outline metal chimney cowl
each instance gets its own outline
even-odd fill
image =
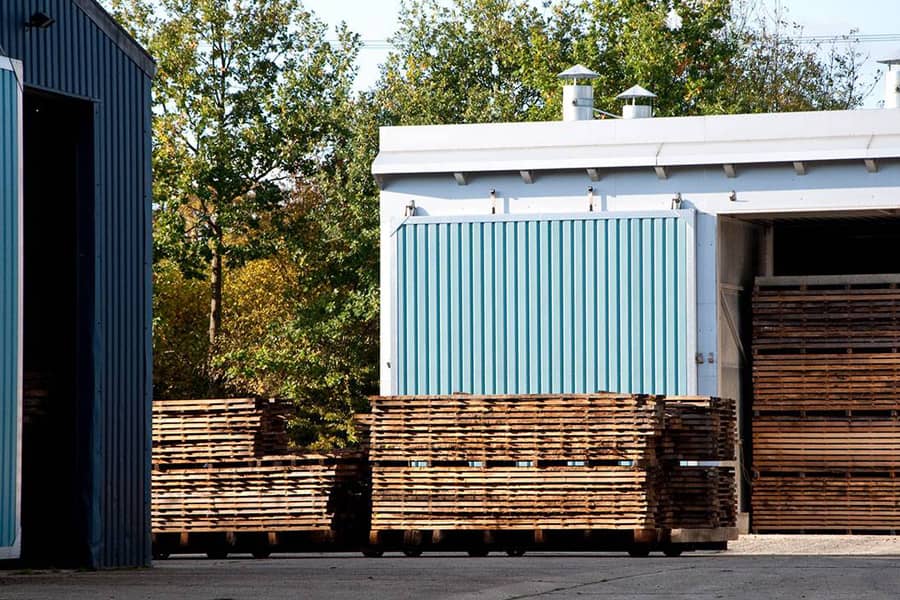
[[[600,76],[599,74],[579,64],[559,74],[557,78],[569,82],[563,88],[563,121],[569,121],[592,120],[594,112],[593,86],[588,82]],[[589,85],[579,85],[578,80],[587,80]]]
[[[653,114],[652,102],[657,96],[639,85],[635,85],[617,96],[617,99],[625,101],[622,111],[622,118],[627,119],[652,118]]]
[[[897,58],[886,58],[877,62],[886,65],[885,80],[885,94],[883,107],[886,109],[893,109],[900,108],[900,50],[893,55]]]

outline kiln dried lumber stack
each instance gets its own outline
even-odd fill
[[[662,460],[695,461],[734,461],[737,435],[736,428],[736,413],[734,401],[710,397],[668,396],[663,400],[664,412],[664,424],[658,454]]]
[[[669,396],[663,400],[664,427],[658,445],[657,453],[666,466],[663,475],[665,481],[661,488],[663,494],[657,520],[658,525],[669,528],[704,528],[733,527],[736,522],[736,482],[733,462],[736,456],[736,413],[734,401],[707,397],[681,397]]]
[[[280,459],[262,459],[252,464],[200,467],[155,471],[153,475],[153,532],[168,533],[218,531],[266,531],[329,530],[349,526],[358,515],[352,501],[354,487],[363,477],[361,461],[329,456],[306,455],[291,461]]]
[[[156,401],[153,408],[152,525],[154,533],[330,531],[352,528],[363,528],[367,525],[366,502],[362,487],[367,475],[365,457],[361,452],[319,454],[298,452],[290,448],[285,428],[289,407],[286,402],[251,399],[223,399],[218,400]]]
[[[289,442],[285,426],[289,406],[285,401],[248,398],[244,399],[160,400],[153,402],[153,462],[160,464],[175,464],[183,462],[210,461],[244,461],[264,456],[288,452]]]
[[[707,460],[734,458],[733,404],[707,398],[686,398],[669,406],[661,397],[600,393],[585,395],[383,397],[373,399],[373,413],[371,458],[373,506],[372,531],[406,530],[631,529],[666,527],[733,527],[734,504],[732,468],[730,487],[723,484],[721,468],[683,469],[677,457]],[[667,415],[678,431],[672,438],[663,435]]]
[[[661,426],[661,407],[653,397],[605,394],[592,395],[540,396],[420,396],[378,398],[372,435],[371,461],[412,460],[439,461],[458,460],[472,461],[563,460],[640,460],[647,457],[648,447],[659,433]]]
[[[777,278],[755,288],[753,306],[753,411],[753,466],[757,476],[752,487],[753,528],[758,531],[877,531],[892,530],[900,518],[900,506],[889,499],[897,494],[893,476],[900,463],[900,422],[897,418],[900,400],[900,292],[895,284],[859,281],[818,285],[791,282],[779,283]]]

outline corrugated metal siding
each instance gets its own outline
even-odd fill
[[[19,326],[19,159],[19,104],[18,85],[13,71],[0,68],[0,556],[6,555],[6,548],[11,552],[17,542],[19,524],[18,495],[20,480],[18,468],[20,413],[19,381],[20,377]]]
[[[400,394],[423,395],[459,392],[481,394],[575,393],[603,390],[629,392],[680,394],[688,393],[688,286],[694,283],[688,273],[687,220],[674,216],[626,218],[598,218],[406,223],[397,230],[397,389]]]
[[[26,85],[95,101],[95,176],[94,369],[95,400],[90,441],[93,460],[90,495],[94,513],[89,516],[91,566],[102,567],[150,564],[149,510],[150,378],[151,257],[148,239],[150,228],[150,79],[70,0],[44,0],[39,7],[29,0],[8,0],[0,3],[0,42],[11,57],[23,60]],[[26,31],[22,25],[37,7],[58,21],[47,30]]]

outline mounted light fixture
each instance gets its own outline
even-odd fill
[[[25,24],[26,29],[47,29],[57,21],[42,11],[36,11],[31,15],[29,19]]]

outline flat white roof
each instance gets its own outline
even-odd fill
[[[372,166],[372,173],[379,176],[412,174],[621,168],[626,167],[665,167],[736,164],[900,158],[900,109],[874,109],[866,110],[728,115],[639,119],[607,119],[603,120],[390,127],[380,128],[380,152]]]

